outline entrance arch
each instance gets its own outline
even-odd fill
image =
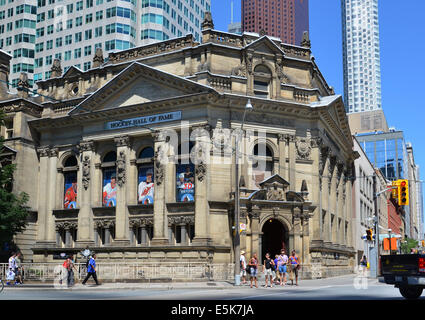
[[[283,247],[288,255],[289,235],[284,225],[279,220],[275,219],[268,219],[264,224],[262,228],[261,249],[261,254],[260,258],[262,263],[264,261],[266,252],[270,253],[270,256],[273,260],[276,254],[280,254],[280,251]]]

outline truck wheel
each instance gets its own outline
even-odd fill
[[[404,287],[400,287],[399,290],[402,296],[406,299],[413,300],[418,299],[421,295],[423,291],[423,289],[422,287],[410,286],[402,286]]]

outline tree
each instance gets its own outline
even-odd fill
[[[26,193],[22,192],[19,194],[14,194],[12,191],[13,175],[15,168],[15,164],[3,164],[0,160],[0,241],[1,249],[4,243],[9,242],[15,234],[19,233],[25,230],[27,217],[29,213],[29,208],[26,204],[28,201],[29,197]],[[4,138],[0,135],[0,159],[1,160],[4,147]],[[0,109],[0,125],[4,125],[4,114]]]
[[[411,253],[411,249],[417,248],[418,246],[418,241],[415,240],[410,238],[406,238],[405,241],[402,242],[401,247],[401,252],[404,254],[409,254]]]

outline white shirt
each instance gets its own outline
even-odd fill
[[[13,271],[16,267],[16,262],[14,257],[10,257],[9,260],[9,269],[13,269]]]
[[[154,198],[154,183],[152,182],[148,183],[144,181],[140,183],[138,188],[139,198],[139,202],[140,202],[144,203],[146,198],[149,197]]]
[[[241,255],[240,257],[240,261],[242,261],[242,264],[244,270],[246,267],[246,260],[244,255]]]

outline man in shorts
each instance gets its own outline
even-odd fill
[[[281,253],[278,257],[278,267],[280,275],[280,285],[282,286],[286,285],[286,275],[287,269],[288,257],[285,253],[285,250],[283,249],[282,248]]]
[[[242,284],[246,284],[246,274],[247,274],[246,270],[247,264],[246,265],[245,251],[241,251],[240,262],[240,275],[242,280],[243,280]]]

